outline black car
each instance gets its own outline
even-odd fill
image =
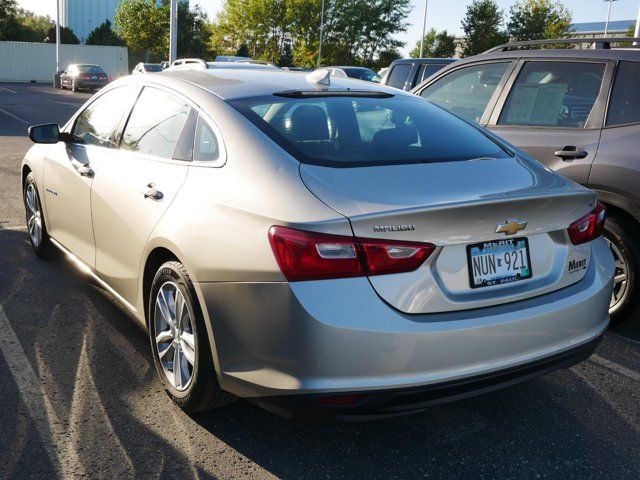
[[[60,85],[62,89],[68,88],[75,92],[80,89],[95,90],[99,89],[105,86],[109,83],[110,79],[106,73],[99,65],[87,64],[70,64],[60,77]]]
[[[438,71],[456,60],[448,58],[411,58],[409,59],[402,59],[396,60],[389,66],[384,75],[381,82],[382,84],[408,91]]]

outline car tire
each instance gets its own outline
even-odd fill
[[[157,271],[151,285],[148,313],[149,336],[155,365],[160,379],[168,395],[177,406],[190,413],[222,407],[234,402],[236,397],[222,390],[218,383],[204,320],[194,287],[184,266],[179,261],[171,261],[163,264]],[[179,369],[173,368],[177,362]]]
[[[616,261],[616,276],[614,282],[614,289],[610,311],[611,323],[618,324],[635,316],[640,313],[640,304],[637,300],[640,293],[640,232],[636,225],[629,225],[629,222],[615,216],[611,216],[606,219],[604,235],[610,247]]]
[[[27,225],[27,232],[29,236],[30,243],[36,255],[42,258],[49,258],[52,254],[54,250],[47,229],[42,208],[42,204],[33,173],[30,172],[26,178],[23,187],[23,200]]]

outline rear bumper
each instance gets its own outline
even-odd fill
[[[527,379],[529,366],[540,364],[544,374],[548,360],[574,351],[582,346],[592,345],[606,329],[614,268],[611,254],[603,240],[593,244],[589,268],[582,280],[561,290],[518,302],[473,310],[422,315],[403,314],[381,301],[367,280],[362,278],[292,283],[199,283],[196,287],[206,320],[211,328],[215,361],[221,387],[239,396],[253,399],[265,405],[278,403],[290,396],[291,406],[317,395],[359,392],[390,392],[414,388],[430,390],[473,383],[469,389],[473,394],[485,391],[482,382],[496,374],[495,388],[510,384],[504,373],[524,369],[517,376]],[[437,401],[457,398],[455,394],[439,394]]]
[[[109,83],[108,80],[76,80],[77,89],[78,88],[94,88],[103,87],[107,85]]]
[[[587,359],[601,342],[602,334],[594,339],[582,345],[537,361],[495,372],[474,377],[418,387],[377,391],[351,392],[342,396],[343,400],[330,394],[291,395],[255,398],[253,402],[272,412],[284,417],[307,421],[360,421],[375,418],[381,418],[420,412],[430,406],[468,398],[518,384],[560,369],[570,367]]]

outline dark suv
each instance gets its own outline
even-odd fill
[[[529,154],[550,168],[577,182],[597,191],[600,201],[606,204],[608,209],[605,235],[610,244],[617,266],[614,288],[610,309],[612,321],[620,321],[640,312],[640,89],[637,82],[640,77],[640,48],[611,48],[611,44],[622,39],[590,39],[523,42],[504,45],[477,56],[467,58],[449,66],[416,87],[413,92],[449,110],[470,121],[478,123]],[[593,41],[592,49],[529,49],[546,43],[585,43]]]
[[[456,61],[455,59],[441,58],[410,58],[408,59],[400,59],[393,61],[389,67],[385,72],[381,82],[381,84],[390,86],[408,91],[446,66]]]

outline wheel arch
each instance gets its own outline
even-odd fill
[[[161,265],[168,261],[176,261],[181,263],[187,271],[192,282],[200,309],[204,321],[215,370],[220,383],[222,380],[217,348],[214,337],[212,322],[199,286],[197,280],[189,266],[181,260],[182,256],[177,247],[156,239],[145,258],[141,274],[141,296],[143,304],[142,311],[144,315],[143,320],[148,330],[150,321],[149,308],[151,285],[156,272]]]

